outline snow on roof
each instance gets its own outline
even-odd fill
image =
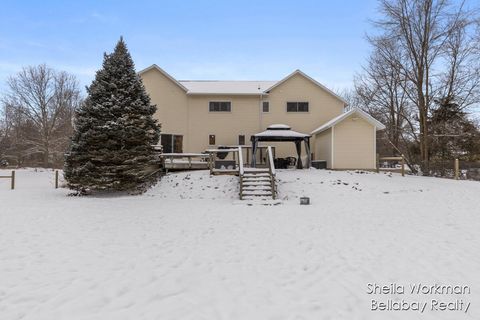
[[[310,137],[310,135],[301,133],[288,129],[279,129],[281,130],[275,129],[268,129],[264,131],[253,135],[256,137],[286,137],[290,138],[299,137],[299,138]]]
[[[342,114],[332,119],[323,125],[316,129],[311,132],[312,135],[319,133],[330,128],[349,117],[351,115],[355,114],[361,117],[368,122],[375,126],[377,130],[381,130],[385,129],[385,125],[384,125],[380,122],[361,109],[355,108],[354,108],[349,111]]]
[[[153,69],[158,71],[185,91],[188,91],[188,89],[181,84],[173,77],[164,70],[157,65],[155,64],[152,65],[138,72],[139,76],[140,75],[148,71]]]
[[[155,69],[157,70],[180,87],[189,94],[212,94],[220,95],[224,94],[245,95],[266,95],[273,89],[293,76],[298,74],[304,77],[333,96],[342,101],[346,105],[346,101],[332,91],[298,69],[293,72],[282,79],[278,81],[234,81],[212,80],[177,80],[155,64],[154,64],[138,72],[140,75],[150,70]]]
[[[275,81],[223,81],[211,80],[213,81],[205,80],[196,81],[194,80],[180,80],[179,83],[188,89],[188,94],[252,94],[256,95],[265,94],[264,91],[271,86],[277,82]]]
[[[291,128],[290,126],[283,124],[273,124],[269,126],[268,126],[267,130],[290,130]]]
[[[268,93],[276,87],[283,83],[295,75],[299,74],[316,85],[324,90],[328,93],[341,101],[346,105],[349,104],[344,99],[314,79],[303,72],[298,69],[293,72],[281,80],[275,83],[265,91]]]

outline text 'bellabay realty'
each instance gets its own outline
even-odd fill
[[[390,295],[394,297],[400,295],[423,296],[440,296],[438,297],[429,297],[429,299],[414,299],[410,296],[409,299],[371,299],[371,303],[370,307],[372,311],[413,311],[421,313],[428,311],[454,311],[467,313],[470,306],[471,302],[464,300],[464,296],[471,295],[471,288],[466,285],[441,285],[437,284],[429,285],[418,283],[410,284],[406,286],[398,283],[381,284],[373,283],[367,283],[367,294],[372,295]],[[447,298],[447,296],[458,296],[453,299]]]

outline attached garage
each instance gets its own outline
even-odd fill
[[[325,160],[329,169],[376,169],[376,131],[385,129],[384,125],[360,109],[353,109],[331,120],[315,130],[311,133],[314,139],[313,147],[314,159],[319,160]]]

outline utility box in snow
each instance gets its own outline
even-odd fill
[[[311,165],[313,167],[317,169],[326,169],[327,167],[327,161],[325,160],[312,160]]]
[[[308,197],[301,197],[300,200],[300,205],[310,205],[310,198]]]

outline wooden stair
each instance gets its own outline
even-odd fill
[[[275,179],[270,173],[269,169],[245,169],[243,176],[240,176],[240,200],[264,200],[275,199],[276,193]]]
[[[268,146],[267,151],[268,167],[264,169],[254,168],[244,168],[243,161],[242,150],[239,146],[239,172],[240,192],[239,196],[240,200],[248,200],[253,203],[265,204],[270,201],[275,200],[277,195],[275,175],[275,169],[273,159],[271,146]]]

